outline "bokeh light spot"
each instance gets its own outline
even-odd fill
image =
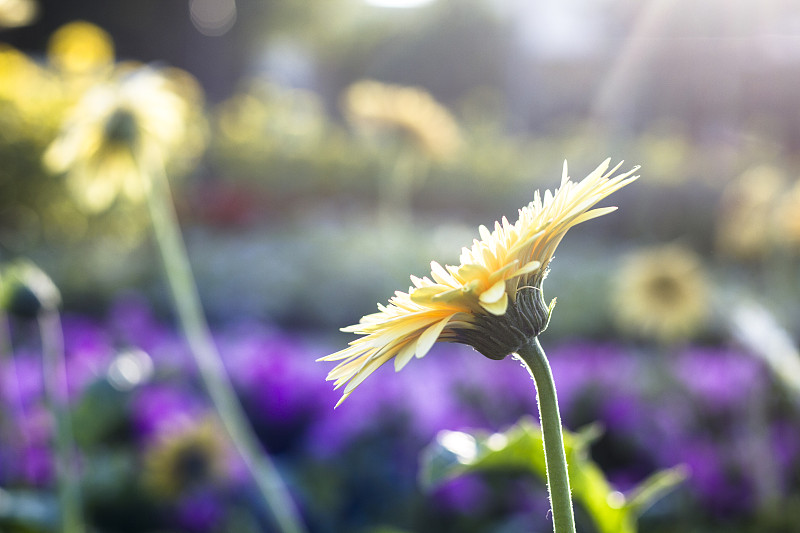
[[[379,7],[394,8],[414,8],[422,6],[432,2],[434,0],[364,0],[367,4]]]
[[[438,434],[437,439],[441,446],[454,454],[460,463],[467,464],[474,460],[477,454],[477,444],[475,438],[466,433],[455,431],[449,431],[445,430]]]
[[[148,381],[153,373],[153,364],[152,360],[148,354],[141,350],[128,350],[117,355],[109,367],[107,377],[111,385],[118,390],[123,391],[128,391]]]
[[[209,36],[221,36],[228,32],[233,26],[237,17],[237,13],[235,0],[190,0],[189,5],[190,13],[192,22],[197,30],[204,35]]]

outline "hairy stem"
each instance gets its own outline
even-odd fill
[[[566,456],[563,441],[563,435],[555,385],[550,367],[545,354],[537,338],[536,338],[517,352],[517,356],[524,364],[533,378],[536,388],[544,446],[548,489],[553,517],[554,533],[575,533],[575,527]]]

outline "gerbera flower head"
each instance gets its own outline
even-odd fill
[[[628,256],[619,270],[613,294],[617,321],[622,330],[651,337],[663,343],[668,343],[689,338],[702,327],[708,318],[711,306],[711,294],[701,260],[694,252],[675,243],[641,250]]]
[[[779,168],[768,165],[759,165],[748,169],[726,187],[722,194],[720,214],[717,223],[717,245],[722,253],[739,259],[754,260],[763,258],[769,251],[775,240],[771,224],[777,201],[785,194],[786,180],[785,175]]]
[[[439,103],[427,92],[421,88],[392,85],[370,80],[364,80],[355,83],[348,88],[343,97],[342,104],[346,116],[356,129],[368,135],[398,135],[401,141],[407,140],[423,154],[433,160],[445,160],[454,155],[461,142],[460,130],[455,120],[449,111]]]
[[[229,451],[225,442],[218,424],[210,418],[199,421],[186,421],[163,432],[146,450],[142,473],[144,486],[156,495],[168,498],[175,498],[185,491],[218,482],[225,477]]]
[[[82,207],[93,213],[106,211],[119,196],[135,202],[143,199],[149,185],[146,176],[153,165],[179,164],[199,154],[204,144],[202,123],[198,123],[200,96],[188,75],[176,69],[157,70],[149,67],[121,67],[111,80],[96,85],[85,94],[67,117],[61,132],[45,152],[44,162],[53,172],[66,173],[68,187]]]
[[[782,245],[794,250],[800,249],[800,181],[798,179],[788,191],[782,194],[775,210],[775,231],[776,237]]]
[[[543,298],[542,285],[555,250],[563,237],[572,226],[613,211],[615,207],[592,209],[602,199],[638,178],[632,175],[638,168],[613,177],[621,164],[610,170],[608,159],[581,181],[570,181],[565,163],[560,187],[555,192],[547,191],[542,196],[537,190],[531,203],[519,210],[519,219],[511,224],[505,217],[490,230],[482,225],[479,230],[480,239],[475,239],[471,247],[462,249],[459,266],[443,266],[433,261],[430,277],[410,277],[413,284],[407,292],[397,291],[387,305],[378,305],[379,312],[364,316],[358,324],[342,329],[362,336],[352,341],[347,348],[319,359],[340,362],[328,375],[337,388],[345,385],[342,401],[370,374],[390,359],[394,359],[396,370],[400,370],[414,357],[424,357],[436,341],[456,342],[470,345],[490,359],[501,359],[519,349],[541,333],[547,326],[555,300],[548,305]]]

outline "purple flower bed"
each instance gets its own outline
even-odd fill
[[[428,496],[417,487],[418,453],[442,429],[500,430],[537,410],[531,379],[515,360],[491,361],[462,345],[437,345],[430,355],[395,374],[387,365],[334,411],[339,395],[325,379],[330,366],[314,360],[334,350],[341,339],[325,339],[306,333],[284,332],[253,320],[218,327],[215,337],[235,387],[261,441],[275,459],[313,532],[354,531],[385,525],[425,532],[455,526],[460,531],[485,531],[543,519],[547,505],[537,508],[524,496],[542,485],[524,477],[472,476],[447,483]],[[667,502],[653,510],[655,523],[665,515],[712,528],[752,522],[767,505],[800,495],[800,435],[795,407],[780,392],[760,362],[730,347],[690,347],[669,356],[609,343],[574,342],[548,347],[566,426],[573,430],[597,422],[605,429],[591,453],[611,481],[624,491],[656,470],[686,463],[692,476]],[[182,428],[198,427],[212,413],[181,335],[154,317],[143,302],[133,297],[118,303],[105,321],[67,315],[63,321],[71,403],[82,457],[87,513],[99,530],[115,530],[126,516],[149,512],[150,520],[128,520],[126,532],[168,528],[190,531],[226,531],[245,513],[268,532],[268,516],[258,503],[244,469],[230,449],[222,446],[221,475],[194,477],[169,498],[149,491],[145,473],[154,449]],[[5,407],[0,423],[0,486],[9,489],[53,489],[52,422],[45,407],[37,342],[25,328],[16,328],[14,359],[0,362],[0,392]],[[118,358],[133,348],[149,357],[138,366]],[[186,475],[207,474],[206,456],[200,454]],[[108,379],[113,365],[128,382]],[[102,471],[107,461],[116,467]]]

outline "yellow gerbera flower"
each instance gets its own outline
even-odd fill
[[[796,249],[800,246],[800,179],[786,192],[781,195],[779,202],[775,210],[775,230],[776,238],[785,246]]]
[[[152,166],[170,163],[185,157],[191,158],[199,153],[197,133],[204,130],[197,123],[199,103],[193,99],[198,96],[191,87],[186,88],[186,76],[175,70],[157,70],[146,67],[134,68],[122,68],[109,82],[99,84],[87,92],[68,117],[60,134],[49,147],[44,156],[45,163],[53,172],[66,172],[69,187],[81,206],[91,212],[101,212],[109,208],[118,195],[133,201],[142,201],[149,185],[146,177]]]
[[[328,380],[335,380],[336,389],[346,384],[341,403],[369,374],[394,357],[396,370],[400,370],[414,357],[423,357],[437,340],[470,344],[488,358],[500,359],[518,350],[546,328],[554,301],[546,306],[542,293],[542,284],[556,248],[565,234],[572,226],[614,211],[615,207],[590,209],[604,198],[638,178],[632,175],[638,168],[612,178],[621,164],[610,170],[608,159],[578,184],[570,180],[565,161],[560,189],[553,192],[535,193],[533,202],[519,210],[519,219],[513,225],[505,218],[495,224],[494,232],[480,226],[480,240],[474,240],[472,248],[463,248],[459,266],[444,266],[432,261],[431,278],[411,276],[413,284],[407,293],[398,290],[386,306],[378,304],[379,312],[362,317],[360,323],[343,329],[363,336],[351,342],[349,347],[320,359],[324,361],[341,361],[328,375]]]
[[[619,270],[614,291],[614,302],[617,320],[621,328],[629,332],[647,335],[666,343],[688,338],[702,327],[708,319],[711,307],[711,294],[700,258],[693,251],[678,245],[665,245],[635,252],[630,255]]]
[[[771,225],[776,204],[785,192],[786,179],[782,170],[771,165],[760,165],[748,169],[726,187],[722,194],[720,214],[717,223],[717,246],[724,254],[746,260],[762,259],[768,253],[775,240]]]
[[[156,442],[146,451],[143,462],[142,479],[144,485],[156,495],[168,498],[176,497],[186,490],[201,485],[217,482],[225,478],[227,445],[222,437],[223,433],[217,423],[210,419],[206,419],[199,422],[188,422],[160,435]]]
[[[444,160],[454,155],[461,143],[460,130],[453,116],[427,92],[420,88],[399,86],[367,80],[354,83],[348,88],[343,97],[342,102],[345,114],[350,122],[359,130],[368,134],[397,134],[407,139],[424,154],[433,160]]]

